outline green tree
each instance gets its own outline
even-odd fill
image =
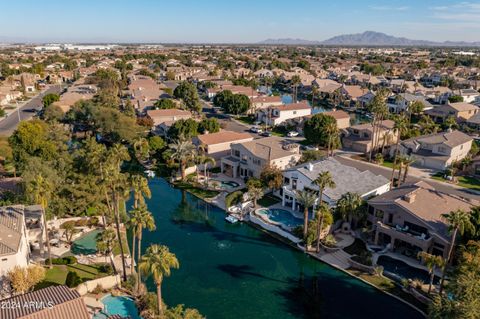
[[[430,277],[428,292],[428,294],[430,294],[435,274],[435,268],[443,268],[444,261],[442,257],[440,256],[430,254],[424,251],[422,251],[418,253],[417,258],[422,260],[423,264],[424,263],[428,270]]]
[[[394,118],[394,123],[395,121],[394,128],[396,135],[397,133],[397,138],[395,147],[394,160],[392,167],[391,182],[390,182],[392,187],[393,185],[396,167],[397,165],[397,160],[400,148],[399,145],[401,140],[401,136],[408,130],[408,125],[405,116],[401,115],[403,116],[398,116]]]
[[[442,271],[442,276],[440,284],[440,295],[442,291],[446,273],[446,267],[451,262],[452,254],[458,234],[462,235],[466,232],[473,232],[474,228],[471,222],[469,213],[459,209],[446,214],[442,214],[442,218],[446,220],[449,228],[448,228],[451,233],[451,240],[450,245],[446,259]]]
[[[298,86],[301,84],[301,80],[299,75],[293,75],[290,81],[290,84],[292,88],[293,94],[293,102],[296,103],[297,101],[298,90]]]
[[[193,160],[196,154],[196,148],[191,142],[186,140],[181,139],[169,144],[169,148],[170,148],[172,152],[171,157],[174,161],[178,162],[180,168],[181,174],[181,179],[185,181],[186,175],[186,170],[188,162]]]
[[[157,293],[158,313],[161,317],[163,316],[162,297],[161,285],[164,277],[170,276],[172,268],[179,269],[179,263],[175,255],[169,251],[168,247],[154,244],[147,248],[145,255],[142,256],[139,263],[139,268],[142,273],[148,276],[152,276],[157,288]]]
[[[213,104],[217,107],[221,107],[226,113],[238,115],[247,112],[250,107],[250,100],[247,95],[241,94],[234,94],[228,90],[223,90],[216,95],[213,100]]]
[[[452,103],[463,102],[464,100],[462,96],[457,95],[453,95],[448,98],[449,102]]]
[[[358,217],[359,209],[363,203],[363,199],[361,197],[358,193],[346,192],[348,193],[343,194],[337,202],[337,209],[342,219],[351,223],[354,217]]]
[[[198,127],[198,131],[203,134],[208,132],[209,133],[215,133],[220,131],[220,124],[216,118],[205,118],[199,123]]]
[[[329,144],[335,148],[339,147],[339,141],[335,139],[335,135],[338,131],[336,119],[330,115],[326,115],[322,113],[318,113],[313,116],[305,122],[304,129],[304,133],[305,137],[309,143],[320,146],[324,147],[328,147]]]
[[[305,252],[307,248],[308,222],[309,220],[309,208],[314,206],[316,201],[316,195],[312,192],[304,190],[300,191],[296,191],[296,198],[298,203],[304,206],[304,216],[303,237],[305,248]]]
[[[62,120],[63,119],[65,114],[64,114],[62,109],[61,109],[58,105],[52,104],[45,107],[42,118],[46,121],[50,123],[53,122],[58,122]]]
[[[53,103],[60,100],[60,96],[58,94],[50,93],[44,96],[43,95],[42,101],[43,105],[45,108],[49,106]]]
[[[171,126],[168,131],[168,135],[171,139],[175,140],[180,139],[187,139],[189,140],[198,135],[199,127],[198,122],[192,119],[180,119]]]
[[[175,97],[182,100],[186,107],[190,110],[194,112],[199,113],[201,109],[201,105],[197,89],[194,84],[187,81],[183,81],[176,87],[173,93]]]
[[[323,194],[325,189],[328,188],[332,188],[332,189],[336,187],[336,185],[330,172],[329,171],[325,171],[319,173],[318,177],[314,180],[314,184],[318,186],[319,188],[319,194],[318,205],[322,206],[323,204]],[[320,250],[321,232],[323,219],[319,217],[319,222],[317,228],[317,241],[316,252],[318,253]]]
[[[117,270],[115,266],[113,254],[113,248],[117,240],[116,234],[114,230],[110,228],[105,228],[101,233],[97,234],[96,240],[96,244],[97,250],[105,256],[105,259],[110,258],[110,263],[115,273],[117,273]]]
[[[71,288],[77,287],[82,281],[78,274],[74,271],[69,271],[66,277],[65,285]]]
[[[173,109],[177,107],[176,103],[171,99],[165,98],[161,98],[161,99],[157,101],[154,103],[154,107],[157,109]]]
[[[260,179],[265,188],[266,187],[267,187],[273,190],[277,190],[281,188],[283,184],[283,177],[282,170],[277,167],[273,165],[267,165],[263,167],[263,168],[260,175]]]

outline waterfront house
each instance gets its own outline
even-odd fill
[[[231,150],[231,144],[236,143],[241,143],[251,141],[253,140],[253,136],[247,133],[243,133],[225,130],[221,130],[221,131],[214,133],[203,134],[193,138],[193,143],[198,147],[203,147],[204,152],[209,156],[214,158],[216,162],[216,166],[219,166],[221,158],[230,154]]]
[[[259,96],[254,98],[250,98],[251,106],[251,107],[248,111],[248,113],[255,113],[257,110],[275,106],[279,106],[284,105],[280,96]]]
[[[428,183],[421,181],[414,184],[404,185],[372,199],[368,201],[369,208],[368,221],[372,223],[374,228],[374,241],[376,245],[388,245],[392,251],[416,258],[418,252],[422,251],[446,257],[451,240],[448,230],[442,215],[458,209],[469,211],[473,207],[473,203],[459,197],[438,191]]]
[[[299,118],[311,115],[312,109],[308,103],[302,102],[298,102],[289,104],[276,106],[263,109],[257,110],[256,115],[257,120],[271,126],[279,125],[288,120]]]
[[[303,164],[287,169],[283,172],[284,182],[282,189],[276,194],[282,198],[282,205],[297,210],[302,210],[296,200],[296,191],[308,190],[314,192],[319,192],[319,187],[313,183],[320,173],[327,171],[331,173],[333,180],[336,184],[336,188],[326,188],[324,191],[323,201],[331,206],[335,206],[342,195],[348,192],[356,193],[365,199],[388,192],[390,188],[390,181],[386,178],[380,175],[376,175],[368,170],[362,172],[356,168],[343,164],[331,157],[326,159]]]
[[[418,102],[422,103],[424,107],[424,111],[432,109],[433,107],[425,98],[424,96],[419,95],[415,95],[408,93],[404,93],[392,96],[387,99],[387,106],[390,113],[397,113],[410,112],[409,108],[414,102]]]
[[[411,156],[415,159],[415,164],[422,167],[443,170],[450,166],[452,163],[460,161],[467,156],[471,148],[473,138],[460,131],[454,130],[455,131],[442,132],[440,133],[417,137],[402,141],[399,145],[399,154]],[[392,157],[395,152],[395,146],[391,148],[390,153]]]
[[[372,123],[356,125],[347,128],[346,133],[343,137],[342,140],[343,147],[359,152],[366,153],[372,149],[372,134],[374,140],[378,141],[377,148],[385,148],[395,143],[398,134],[394,129],[394,122],[390,120],[384,120],[379,124],[379,129],[374,132]]]
[[[74,319],[88,319],[92,317],[87,308],[83,299],[78,292],[63,285],[58,286],[52,286],[2,300],[3,303],[10,305],[23,305],[23,306],[0,307],[0,318],[5,319],[59,319],[63,318]]]
[[[350,115],[344,111],[340,110],[335,110],[331,111],[328,111],[321,114],[331,116],[336,119],[338,129],[345,129],[349,127],[350,125]]]
[[[221,172],[231,177],[240,177],[244,178],[253,177],[259,177],[262,170],[265,166],[274,166],[282,170],[294,166],[301,157],[298,144],[294,143],[289,143],[286,139],[279,137],[273,136],[271,137],[263,138],[241,143],[234,143],[230,145],[231,149],[230,155],[221,158]]]

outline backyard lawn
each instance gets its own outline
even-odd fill
[[[174,183],[175,186],[181,189],[185,189],[185,190],[202,199],[210,198],[214,197],[220,193],[217,191],[209,190],[196,187],[191,184],[187,182],[185,182],[179,181]]]
[[[281,200],[278,198],[270,194],[263,196],[259,201],[258,199],[258,204],[264,207],[268,207],[275,204],[280,202]]]
[[[237,120],[245,124],[249,125],[253,125],[253,124],[255,121],[253,117],[249,116],[239,116],[241,117],[236,117]]]
[[[44,288],[49,286],[56,285],[64,285],[67,275],[69,271],[75,271],[82,280],[85,281],[94,279],[106,276],[108,274],[100,272],[100,265],[90,265],[80,264],[76,264],[68,265],[55,265],[50,269],[47,268],[46,275],[45,279],[36,286],[36,289]]]

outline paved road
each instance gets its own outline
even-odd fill
[[[428,183],[434,187],[439,191],[444,193],[456,195],[464,198],[473,199],[480,201],[480,195],[471,192],[467,189],[454,187],[444,183],[438,182],[429,178],[420,178],[409,175],[406,181],[408,183],[414,183],[420,180],[422,180]],[[340,156],[336,156],[336,159],[340,162],[347,165],[352,166],[362,171],[369,170],[375,174],[384,176],[389,179],[391,178],[391,169],[376,165]]]
[[[19,108],[19,110],[12,113],[7,117],[0,121],[0,135],[10,135],[16,128],[19,122],[19,116],[21,121],[30,120],[38,111],[42,109],[42,100],[43,96],[50,93],[54,93],[59,94],[62,90],[62,85],[56,85],[49,88],[40,94],[34,97],[29,101]]]

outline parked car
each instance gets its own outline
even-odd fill
[[[317,151],[320,149],[316,146],[312,145],[306,145],[305,147],[304,145],[304,150],[311,151]]]
[[[250,128],[250,131],[254,133],[262,133],[262,129],[258,127],[254,126]]]
[[[295,131],[291,131],[287,133],[288,137],[295,137],[299,135],[299,133]]]
[[[265,131],[260,134],[260,135],[265,137],[269,137],[273,135],[272,134],[270,131]]]

